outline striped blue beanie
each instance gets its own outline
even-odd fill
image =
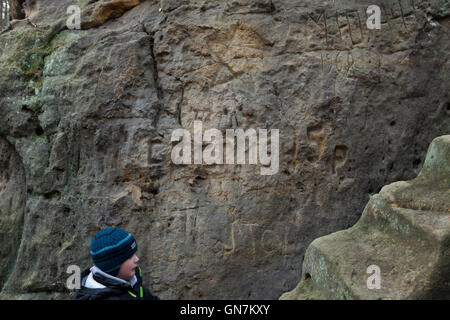
[[[102,230],[96,234],[91,243],[90,249],[90,253],[95,266],[96,266],[104,272],[113,275],[111,276],[116,276],[122,264],[134,254],[137,250],[137,244],[133,236],[128,232],[120,228],[108,228]]]

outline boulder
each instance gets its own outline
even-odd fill
[[[314,240],[307,249],[303,264],[302,279],[295,289],[282,295],[280,299],[443,299],[450,298],[450,172],[450,134],[434,139],[430,146],[421,172],[415,179],[393,183],[382,188],[379,194],[373,195],[364,210],[360,219],[353,227]]]

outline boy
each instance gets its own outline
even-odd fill
[[[76,290],[75,299],[82,300],[159,300],[159,298],[152,295],[150,291],[142,286],[142,271],[137,265],[139,259],[136,255],[137,248],[137,244],[133,236],[126,231],[120,228],[107,228],[98,232],[91,242],[90,251],[94,266],[84,271],[81,275],[81,288]]]

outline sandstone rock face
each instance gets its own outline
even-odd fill
[[[430,146],[424,166],[418,177],[410,181],[400,181],[383,187],[380,193],[372,197],[357,224],[348,230],[340,231],[313,241],[306,252],[303,268],[302,280],[294,290],[283,295],[280,299],[450,299],[450,202],[450,135],[435,138]],[[375,281],[365,271],[372,266],[378,267],[379,283],[378,287],[374,287]]]
[[[449,47],[450,10],[446,1],[317,1],[307,0],[171,1],[81,1],[81,30],[70,30],[65,27],[70,0],[38,0],[29,15],[36,28],[25,21],[17,21],[11,30],[0,35],[0,195],[0,268],[2,297],[68,297],[66,268],[70,265],[91,266],[88,248],[92,236],[103,227],[119,226],[132,232],[138,240],[145,284],[162,299],[243,298],[253,299],[277,298],[300,280],[304,252],[313,239],[349,227],[357,221],[369,197],[387,183],[416,177],[432,138],[450,132]],[[202,120],[204,129],[280,129],[279,172],[269,176],[260,175],[260,165],[174,165],[171,159],[171,133],[178,128],[192,129],[194,120]],[[382,7],[381,30],[367,30],[365,10],[372,3]]]

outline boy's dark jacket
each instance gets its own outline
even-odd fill
[[[92,274],[95,281],[107,287],[104,288],[89,288],[85,287],[86,280],[91,272],[89,267],[81,275],[81,289],[76,290],[75,297],[76,300],[159,300],[158,296],[153,296],[149,290],[143,287],[142,282],[142,271],[138,266],[135,273],[137,282],[132,287],[130,284],[126,285],[107,277],[105,277],[100,274]]]

